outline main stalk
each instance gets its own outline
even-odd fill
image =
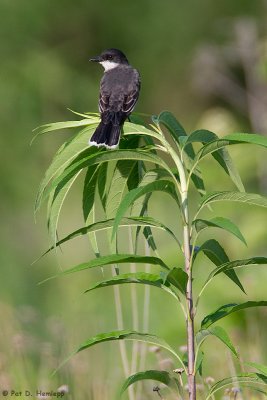
[[[187,319],[186,323],[187,333],[187,340],[188,362],[188,380],[189,400],[196,400],[196,392],[195,369],[195,352],[194,329],[194,307],[193,303],[192,280],[192,272],[190,258],[191,260],[190,239],[189,223],[188,206],[188,193],[186,187],[183,191],[182,187],[182,202],[184,214],[183,241],[184,252],[185,266],[185,270],[188,275],[188,280],[186,293],[187,305]]]
[[[185,239],[188,238],[189,239],[188,232],[188,226],[184,226],[184,247],[185,265],[185,269],[188,275],[188,280],[186,296],[187,298],[187,319],[186,323],[187,331],[187,340],[188,362],[188,380],[189,400],[196,400],[196,393],[195,370],[194,372],[195,366],[195,353],[194,330],[194,308],[193,304],[192,281],[192,276],[190,264],[190,247],[188,246],[186,250]],[[188,241],[189,246],[189,240]]]
[[[190,246],[190,233],[189,222],[188,199],[188,189],[186,175],[186,169],[180,157],[167,142],[163,139],[164,143],[176,165],[179,173],[180,181],[179,191],[181,198],[181,205],[183,216],[183,244],[185,264],[185,270],[188,276],[188,280],[186,292],[187,310],[187,319],[186,323],[187,333],[188,368],[188,380],[189,400],[196,400],[196,392],[195,369],[195,349],[194,326],[194,318],[195,316],[193,300],[192,281],[191,251]]]

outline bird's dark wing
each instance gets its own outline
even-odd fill
[[[103,94],[100,90],[100,95],[99,102],[98,104],[100,113],[105,113],[103,112],[108,111],[109,107],[109,100],[110,96],[105,94]]]
[[[114,87],[116,90],[116,86],[112,81],[111,70],[109,74],[105,74],[101,81],[100,90],[100,94],[98,106],[99,106],[99,110],[106,123],[109,122],[111,117],[114,116],[114,113],[119,113],[122,117],[123,113],[126,118],[132,111],[138,99],[140,88],[140,81],[139,74],[137,70],[132,69],[130,72],[130,77],[128,70],[123,77],[130,78],[130,83],[128,83],[126,78],[126,84],[122,85],[122,89],[118,92],[116,98],[114,95]],[[113,83],[111,86],[111,82]]]
[[[124,98],[123,104],[122,107],[122,112],[123,112],[128,115],[132,112],[137,101],[139,96],[140,86],[140,82],[139,75],[137,72],[136,78],[136,82],[132,91],[127,94]]]

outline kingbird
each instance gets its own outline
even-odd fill
[[[133,110],[138,99],[140,88],[140,76],[138,71],[131,66],[123,52],[117,49],[112,48],[104,51],[98,56],[92,58],[89,60],[101,64],[104,68],[104,74],[101,80],[100,87],[100,93],[98,106],[101,117],[101,121],[90,140],[89,145],[98,147],[103,146],[109,149],[113,149],[117,147],[119,143],[121,130],[124,123],[127,118]]]

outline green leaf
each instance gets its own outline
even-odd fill
[[[245,192],[245,188],[242,181],[238,171],[227,149],[223,148],[217,152],[213,153],[212,155],[217,162],[221,165],[227,174],[228,174],[232,181],[240,192]]]
[[[199,350],[196,354],[195,360],[195,364],[194,367],[195,373],[199,372],[200,376],[202,376],[202,367],[204,359],[204,352],[201,351],[200,353]],[[188,352],[185,352],[183,355],[183,361],[186,367],[188,367]]]
[[[110,219],[94,223],[79,229],[73,232],[57,242],[54,246],[50,247],[43,255],[45,255],[56,247],[61,245],[66,242],[82,235],[107,229],[111,229],[113,227],[114,219]],[[175,235],[170,229],[160,222],[150,217],[130,217],[128,218],[123,218],[120,223],[119,227],[134,226],[141,226],[145,227],[147,226],[163,230],[169,234],[176,242],[180,246],[179,242]]]
[[[55,246],[57,241],[57,230],[60,213],[65,200],[68,193],[74,183],[76,179],[79,175],[80,171],[69,181],[68,181],[67,185],[64,185],[63,188],[59,187],[51,194],[52,196],[51,202],[49,202],[48,215],[48,226],[49,232],[53,246]]]
[[[148,371],[140,372],[134,374],[127,378],[127,379],[124,383],[121,389],[120,395],[121,395],[126,391],[129,386],[139,381],[146,380],[151,380],[160,382],[164,384],[176,392],[180,393],[180,385],[179,381],[176,376],[173,372],[164,371],[152,370],[146,370]]]
[[[52,180],[59,175],[82,153],[86,150],[86,155],[92,155],[100,151],[94,147],[88,148],[88,139],[92,133],[93,135],[94,127],[87,127],[68,142],[63,144],[58,151],[55,156],[52,162],[47,170],[43,179],[40,185],[36,200],[35,207],[35,212],[39,209],[41,204],[44,199],[43,197],[46,188]],[[59,179],[54,187],[55,188],[60,181]],[[78,170],[69,178],[75,175]]]
[[[203,207],[214,202],[221,201],[227,201],[240,202],[245,204],[254,205],[265,207],[267,207],[267,198],[257,194],[249,193],[244,193],[228,191],[225,191],[221,192],[215,192],[205,195],[207,196],[202,197],[200,205],[197,214],[203,209]]]
[[[247,244],[245,239],[236,224],[235,224],[230,220],[226,218],[220,217],[215,217],[214,219],[208,220],[200,219],[196,219],[193,223],[197,232],[198,233],[205,229],[209,227],[219,228],[227,231],[231,233],[239,239],[246,245]]]
[[[266,136],[257,134],[245,133],[233,133],[235,134],[231,134],[227,135],[222,139],[227,140],[231,143],[228,144],[243,144],[241,143],[259,145],[265,147],[267,147],[267,140]]]
[[[245,366],[246,365],[250,366],[256,369],[260,372],[266,376],[267,376],[267,366],[265,365],[253,362],[245,362]]]
[[[232,304],[227,304],[222,306],[214,312],[208,315],[202,320],[201,324],[201,328],[204,329],[208,328],[211,325],[217,321],[231,314],[232,313],[245,309],[253,307],[258,307],[267,306],[267,301],[249,301],[239,304],[234,303]]]
[[[95,129],[95,125],[99,124],[99,118],[95,118],[89,117],[88,118],[80,120],[59,122],[46,124],[36,128],[34,131],[36,133],[31,142],[32,143],[39,136],[46,133],[58,130],[73,128],[76,128],[84,126],[88,126],[93,125]]]
[[[215,336],[225,344],[237,358],[238,356],[237,352],[230,339],[227,333],[222,327],[216,326],[217,327],[212,327],[208,329],[204,329],[199,331],[196,335],[196,343],[199,348],[201,344],[202,344],[207,337],[211,335]]]
[[[140,163],[139,168],[139,175],[141,176],[142,172],[144,171],[142,178],[138,177],[138,187],[143,187],[150,183],[158,180],[162,178],[168,177],[168,173],[163,169],[158,167],[154,169],[146,171],[145,166],[142,162],[138,162]],[[151,196],[152,192],[146,194],[144,198],[139,200],[133,203],[131,209],[131,214],[138,215],[142,217],[147,214],[148,203]],[[157,249],[151,228],[147,226],[143,229],[143,233],[148,244],[150,248],[154,251]],[[135,240],[135,252],[137,252],[138,239],[140,234],[141,226],[139,226],[136,231]],[[135,189],[137,187],[133,187],[129,190]]]
[[[160,191],[165,192],[171,196],[179,205],[179,201],[175,190],[175,186],[173,182],[166,180],[155,181],[150,183],[146,185],[132,190],[126,194],[118,208],[116,216],[114,221],[112,237],[113,237],[117,231],[119,225],[122,218],[125,214],[127,210],[137,199],[146,194],[156,191]]]
[[[237,133],[235,134],[231,134],[217,140],[215,140],[207,144],[200,149],[197,155],[197,159],[199,160],[203,158],[207,155],[222,148],[223,147],[230,145],[241,144],[243,143],[248,144],[254,144],[259,145],[265,147],[267,147],[267,140],[266,136],[255,134],[247,134]]]
[[[198,371],[201,377],[203,373],[202,369],[204,358],[204,352],[200,351],[202,352],[198,352],[196,359],[196,365],[195,370],[197,374]]]
[[[194,258],[202,251],[216,266],[220,266],[229,262],[229,259],[223,248],[219,243],[219,242],[214,239],[210,239],[203,243],[195,254]],[[245,291],[235,271],[231,268],[227,268],[223,271],[226,275],[230,279],[245,293]]]
[[[186,132],[182,126],[177,120],[173,114],[167,111],[163,111],[159,116],[154,119],[157,124],[163,124],[168,130],[172,137],[179,147],[181,147],[181,144],[188,139]],[[201,172],[196,170],[194,174],[191,175],[191,179],[194,185],[202,197],[205,192],[205,188],[203,180],[201,176]],[[195,152],[193,148],[192,144],[188,143],[188,146],[184,149],[185,153],[185,157],[186,165],[189,169],[192,165],[192,161],[195,157]]]
[[[199,297],[201,296],[204,290],[214,277],[220,273],[228,273],[233,269],[247,266],[267,264],[267,258],[263,257],[253,257],[253,258],[238,260],[230,261],[218,266],[219,267],[215,269],[211,272],[201,290]]]
[[[98,185],[98,189],[99,195],[103,208],[105,209],[106,204],[106,200],[107,194],[106,195],[107,185],[108,166],[108,165],[107,161],[106,163],[102,163],[99,167],[99,171],[97,183]]]
[[[161,166],[166,169],[175,181],[172,171],[162,159],[154,154],[146,152],[142,150],[128,150],[98,151],[100,150],[94,151],[94,146],[87,149],[78,160],[79,161],[74,162],[63,171],[59,176],[55,177],[47,189],[46,187],[50,180],[45,177],[45,179],[41,186],[41,190],[37,199],[36,208],[37,210],[52,190],[63,180],[66,182],[70,179],[80,170],[89,166],[103,163],[108,161],[129,160],[138,160],[150,162],[157,164]]]
[[[144,135],[147,137],[148,137],[159,140],[161,143],[162,141],[162,135],[161,135],[157,132],[154,130],[152,130],[138,124],[128,123],[130,122],[125,122],[123,129],[123,134],[124,136],[131,135]]]
[[[116,165],[112,178],[111,183],[108,194],[107,194],[105,211],[106,211],[107,218],[111,218],[115,216],[117,210],[121,202],[124,193],[127,188],[127,184],[128,178],[136,164],[136,161],[130,160],[125,160],[121,161],[119,160]]]
[[[222,148],[217,150],[215,153],[211,153],[214,158],[221,166],[224,170],[231,178],[234,183],[239,190],[243,192],[245,190],[238,172],[235,167],[231,158],[227,150]],[[195,159],[195,167],[201,158],[200,154],[202,149],[209,145],[210,141],[213,143],[218,140],[218,136],[214,133],[210,131],[206,130],[198,130],[190,134],[184,146],[190,145],[194,142],[209,143],[204,146],[200,150]]]
[[[83,212],[84,220],[86,221],[91,211],[95,201],[95,195],[98,179],[99,173],[99,169],[97,165],[93,165],[93,166],[88,167],[84,182],[83,195]]]
[[[134,273],[121,274],[116,276],[109,279],[98,282],[85,291],[86,293],[95,289],[111,286],[123,284],[142,284],[149,285],[157,287],[166,291],[177,299],[176,295],[163,281],[163,280],[159,274],[154,274],[143,272],[138,272]]]
[[[100,256],[100,252],[97,239],[96,232],[97,231],[87,231],[89,240],[96,258]],[[85,221],[86,224],[92,225],[96,223],[96,205],[95,201],[92,205],[90,212]]]
[[[200,172],[195,170],[195,171],[196,172],[191,175],[191,179],[195,187],[201,196],[201,197],[206,194],[206,192],[203,179],[202,180]]]
[[[211,278],[219,274],[220,273],[234,268],[238,268],[246,266],[257,265],[266,265],[267,263],[267,258],[265,257],[253,257],[253,258],[238,260],[230,261],[226,263],[221,265],[216,269],[212,271],[209,278]]]
[[[199,130],[193,131],[186,139],[186,140],[183,147],[184,148],[190,144],[193,143],[209,143],[215,140],[219,137],[214,133],[208,130],[202,129]]]
[[[69,111],[74,114],[88,119],[92,119],[96,121],[96,123],[99,123],[100,117],[99,113],[94,113],[90,112],[86,113],[81,113],[71,109],[72,108],[67,108],[68,110]]]
[[[129,191],[137,187],[139,183],[140,177],[140,171],[142,162],[136,162],[131,172],[128,177],[127,183],[128,189]]]
[[[82,351],[96,344],[108,341],[127,340],[134,340],[143,342],[161,347],[166,350],[170,352],[182,363],[180,358],[173,348],[168,345],[163,339],[157,336],[146,333],[142,333],[134,331],[126,330],[119,331],[115,331],[106,333],[103,333],[89,339],[81,345],[75,353]]]
[[[160,258],[152,256],[145,256],[129,254],[112,254],[114,255],[102,256],[87,262],[79,264],[58,274],[57,276],[66,275],[72,273],[78,272],[80,271],[97,267],[101,267],[112,264],[132,263],[141,264],[146,264],[157,265],[165,269],[169,270],[169,268]]]
[[[166,127],[173,138],[178,145],[180,146],[180,138],[183,137],[187,136],[185,129],[182,126],[171,112],[167,111],[164,111],[160,113],[158,117],[154,117],[156,123],[158,124],[162,124]],[[193,148],[191,148],[189,152],[191,151],[191,155],[190,153],[191,158],[194,158],[193,152]]]
[[[235,385],[238,383],[240,384],[245,383],[262,384],[266,384],[266,379],[263,375],[257,374],[242,374],[240,375],[227,378],[226,378],[217,382],[211,387],[207,397],[206,396],[206,400],[207,400],[214,395],[217,391],[230,385]]]
[[[165,281],[173,285],[185,295],[186,295],[186,291],[188,279],[188,276],[186,272],[181,268],[174,267],[168,274]]]

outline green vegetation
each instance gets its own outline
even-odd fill
[[[1,129],[1,239],[0,243],[1,285],[0,308],[3,326],[0,336],[0,388],[55,390],[62,385],[69,384],[70,398],[115,399],[124,375],[118,355],[118,342],[96,346],[75,356],[51,378],[51,372],[85,339],[106,331],[117,330],[115,305],[111,298],[113,287],[91,291],[83,296],[79,294],[104,279],[101,270],[96,268],[37,285],[60,271],[93,259],[95,253],[89,248],[86,234],[58,247],[56,258],[52,252],[31,267],[32,261],[53,244],[48,239],[44,207],[34,222],[33,205],[38,185],[57,148],[76,132],[70,129],[43,136],[30,147],[34,128],[49,121],[79,120],[66,109],[97,111],[100,71],[91,68],[88,59],[109,46],[121,48],[142,74],[142,88],[137,110],[158,114],[163,107],[172,111],[189,132],[205,127],[221,136],[237,132],[253,132],[266,135],[266,34],[266,4],[263,0],[235,2],[227,0],[193,2],[103,1],[67,0],[52,3],[46,0],[18,1],[0,0],[1,26],[0,107]],[[216,239],[226,251],[229,259],[248,259],[255,255],[266,256],[266,211],[261,207],[252,207],[232,202],[227,203],[213,202],[214,213],[234,221],[247,241],[247,248],[234,236],[220,229],[216,229]],[[143,320],[143,285],[123,285],[121,289],[123,299],[124,325],[126,330],[137,329],[128,310],[131,299],[130,288],[136,286],[140,319],[138,329],[155,333],[178,351],[177,342],[182,352],[186,341],[183,330],[177,331],[177,319],[165,318],[167,309],[179,317],[173,296],[150,285],[150,312],[147,327]],[[199,305],[199,315],[206,315],[231,301],[236,304],[265,299],[267,271],[265,267],[239,268],[238,275],[248,295],[233,290],[235,286],[224,273],[208,285]],[[244,358],[260,364],[267,364],[265,323],[266,315],[265,307],[256,307],[231,314],[217,323],[227,330],[232,341]],[[266,194],[266,161],[264,148],[237,145],[228,147],[248,192]],[[82,172],[73,185],[62,208],[58,234],[61,239],[83,226],[83,213],[81,209]],[[214,377],[216,364],[216,380],[234,374],[235,365],[221,343],[211,336],[203,346],[213,346],[214,352],[207,357],[203,369],[209,383]],[[177,235],[177,222],[173,217],[173,199],[157,191],[151,198],[148,213]],[[202,162],[206,191],[234,190],[228,177],[208,156]],[[169,266],[182,263],[181,252],[177,253],[177,245],[171,234],[153,227],[155,221],[151,221],[155,242],[161,243],[160,258]],[[168,352],[155,350],[152,346],[146,356],[146,366],[156,370],[167,364],[173,370]],[[98,230],[101,254],[110,254],[104,231]],[[119,233],[122,254],[129,254],[128,237]],[[201,251],[198,262],[204,262],[207,273],[211,272],[212,264]],[[203,279],[201,267],[194,270],[197,291]],[[158,398],[157,392],[152,392],[152,384],[148,381],[144,384],[152,399]],[[207,209],[198,217],[207,220],[212,217]],[[197,194],[191,198],[193,208],[198,204],[199,198]],[[203,242],[209,238],[207,228],[201,233]],[[137,254],[145,254],[145,249],[141,243]],[[103,222],[105,216],[101,212],[96,219]],[[131,351],[132,342],[126,342],[127,351]],[[224,396],[234,396],[230,389]],[[125,216],[121,223],[129,224]],[[105,274],[109,266],[102,268]]]
[[[152,118],[153,123],[146,127],[142,124],[125,123],[120,148],[112,151],[88,146],[88,139],[93,133],[100,120],[97,116],[82,114],[83,119],[77,122],[76,127],[87,126],[62,145],[56,154],[41,183],[36,202],[35,211],[39,210],[44,201],[48,201],[48,226],[53,245],[45,254],[78,236],[87,234],[96,258],[65,270],[56,276],[66,275],[101,267],[103,275],[102,279],[88,288],[85,293],[101,288],[114,287],[114,298],[116,306],[117,330],[98,334],[84,342],[73,355],[94,345],[108,341],[119,341],[124,372],[127,378],[120,394],[128,388],[130,400],[147,397],[149,393],[143,387],[137,391],[130,385],[145,380],[151,380],[163,383],[175,393],[173,398],[197,400],[197,382],[203,380],[203,365],[206,359],[201,347],[208,336],[216,336],[234,355],[239,372],[229,377],[220,379],[211,386],[202,390],[205,399],[213,398],[216,392],[233,384],[246,389],[246,383],[250,385],[248,393],[267,383],[267,367],[261,364],[244,363],[224,328],[213,324],[233,313],[244,309],[267,306],[267,301],[247,301],[240,304],[233,303],[221,305],[217,310],[203,317],[199,327],[196,321],[200,303],[207,288],[219,274],[224,273],[244,294],[245,289],[236,272],[241,267],[267,265],[267,257],[254,257],[231,260],[220,243],[211,236],[204,242],[201,237],[204,230],[211,231],[216,227],[233,235],[246,245],[246,240],[235,223],[221,215],[206,219],[199,218],[205,209],[217,202],[235,202],[267,208],[267,198],[258,194],[246,192],[238,172],[227,150],[228,146],[244,144],[257,145],[267,148],[267,137],[254,134],[235,133],[219,138],[215,133],[205,130],[198,130],[188,134],[171,113],[166,111]],[[187,343],[186,351],[179,352],[160,337],[137,328],[140,318],[138,307],[139,300],[135,288],[137,284],[161,289],[170,294],[180,306],[184,321],[177,323],[177,332],[184,329]],[[85,171],[82,206],[85,226],[57,241],[57,231],[60,212],[70,189],[81,171]],[[201,167],[201,161],[210,154],[231,180],[238,191],[214,191],[207,194]],[[140,366],[145,367],[146,347],[141,351],[136,345],[139,341],[171,352],[173,364],[178,363],[178,369],[140,370]],[[151,217],[148,208],[152,195],[160,191],[171,198],[173,219],[177,226],[174,232],[162,222],[160,216]],[[154,239],[154,230],[160,229],[169,234],[176,244],[177,257],[170,266],[159,255],[161,244]],[[125,300],[121,297],[120,286],[131,284],[131,309],[126,310],[133,315],[134,330],[124,330],[122,304]],[[75,122],[48,124],[37,130],[37,136],[62,128],[75,127]],[[106,241],[109,245],[109,255],[101,255],[98,231],[107,231]],[[199,256],[202,252],[216,267],[208,274],[205,269],[205,262],[199,262]],[[128,233],[128,253],[121,253],[121,241],[118,233]],[[144,323],[148,319],[150,291],[146,290],[142,306],[146,311],[143,317]],[[204,280],[198,291],[194,288],[197,283],[194,272],[196,268],[201,269]],[[130,359],[124,343],[127,339],[134,342]],[[141,232],[144,237],[145,255],[140,254]],[[171,313],[165,307],[166,317],[176,321],[176,313]],[[195,208],[191,204],[197,193],[200,200]],[[122,273],[122,264],[131,264],[127,273]],[[138,264],[146,264],[146,270],[137,270]],[[103,212],[105,218],[100,221],[95,217]],[[256,368],[257,372],[246,371],[247,366]],[[156,391],[161,398],[161,388],[157,387]],[[109,266],[111,273],[106,272],[105,266]],[[190,191],[192,185],[196,191]]]

